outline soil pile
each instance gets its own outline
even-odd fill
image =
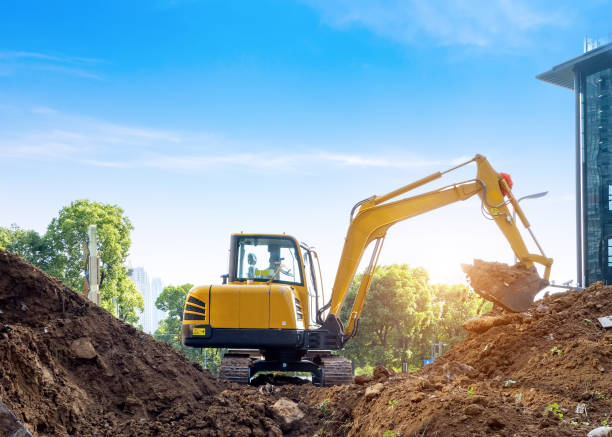
[[[433,363],[416,372],[395,374],[378,367],[373,376],[356,378],[357,384],[320,389],[309,384],[274,386],[262,378],[260,387],[243,387],[218,381],[210,373],[193,364],[165,343],[159,342],[124,323],[18,257],[0,249],[0,401],[37,436],[272,436],[528,436],[583,436],[604,422],[612,422],[612,331],[603,329],[596,318],[612,314],[612,288],[597,283],[586,290],[548,296],[534,304],[527,313],[514,314],[498,309],[480,321],[466,324],[470,335]]]
[[[34,435],[43,436],[138,436],[160,435],[245,436],[276,436],[308,433],[312,426],[308,420],[288,425],[281,414],[276,414],[272,406],[282,394],[272,391],[271,395],[253,388],[235,386],[217,381],[211,374],[188,361],[168,344],[160,342],[122,322],[17,256],[0,249],[0,402],[12,411]]]
[[[356,385],[319,390],[308,387],[311,405],[325,410],[323,431],[320,435],[338,435],[337,430],[348,436],[374,435],[397,436],[585,436],[590,429],[612,422],[612,331],[603,329],[596,318],[612,314],[612,287],[596,284],[583,291],[575,291],[549,296],[535,303],[528,312],[520,314],[507,313],[500,309],[489,315],[488,329],[479,328],[433,363],[414,373],[392,375],[385,381],[365,381],[365,386]]]

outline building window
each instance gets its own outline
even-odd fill
[[[608,244],[608,248],[607,252],[608,256],[608,267],[612,267],[612,238],[608,238],[607,240]]]
[[[612,210],[612,185],[609,184],[608,187],[608,208],[611,212]]]

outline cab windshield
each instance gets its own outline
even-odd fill
[[[264,236],[262,237],[246,236],[237,238],[237,259],[236,280],[269,281],[274,275],[278,268],[278,273],[274,279],[275,282],[303,285],[299,257],[296,246],[293,240],[288,238]]]

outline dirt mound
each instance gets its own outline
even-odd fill
[[[315,407],[325,404],[326,415],[322,435],[337,435],[336,430],[343,429],[348,436],[374,435],[397,436],[429,435],[450,436],[585,436],[588,431],[612,420],[612,331],[603,329],[596,318],[612,314],[612,287],[595,284],[586,290],[555,294],[535,303],[528,313],[511,314],[498,311],[479,333],[474,332],[433,363],[414,373],[393,375],[368,395],[367,390],[381,383],[374,381],[364,387],[355,385],[316,391],[309,387],[310,404]]]
[[[250,387],[239,387],[217,381],[210,373],[191,363],[166,343],[160,342],[122,322],[17,256],[0,249],[0,393],[0,400],[34,435],[123,436],[149,435],[258,436],[308,433],[309,421],[289,426],[271,407],[281,395],[277,392],[266,393]]]
[[[170,347],[120,321],[18,257],[0,249],[0,401],[37,436],[149,436],[153,435],[218,436],[363,436],[368,435],[401,436],[583,436],[592,429],[612,420],[612,330],[603,330],[596,318],[612,314],[612,288],[597,283],[588,289],[549,296],[535,303],[527,313],[513,314],[499,310],[478,321],[465,324],[471,333],[435,362],[414,373],[394,373],[378,367],[373,377],[356,378],[358,384],[318,389],[310,384],[275,386],[266,381],[257,388],[221,383]]]

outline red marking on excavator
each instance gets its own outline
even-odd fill
[[[510,175],[506,173],[500,173],[500,174],[504,180],[505,180],[508,185],[511,190],[513,186],[513,182],[512,179]],[[509,193],[505,190],[502,184],[500,184],[500,188],[502,193],[504,196],[508,196]]]

